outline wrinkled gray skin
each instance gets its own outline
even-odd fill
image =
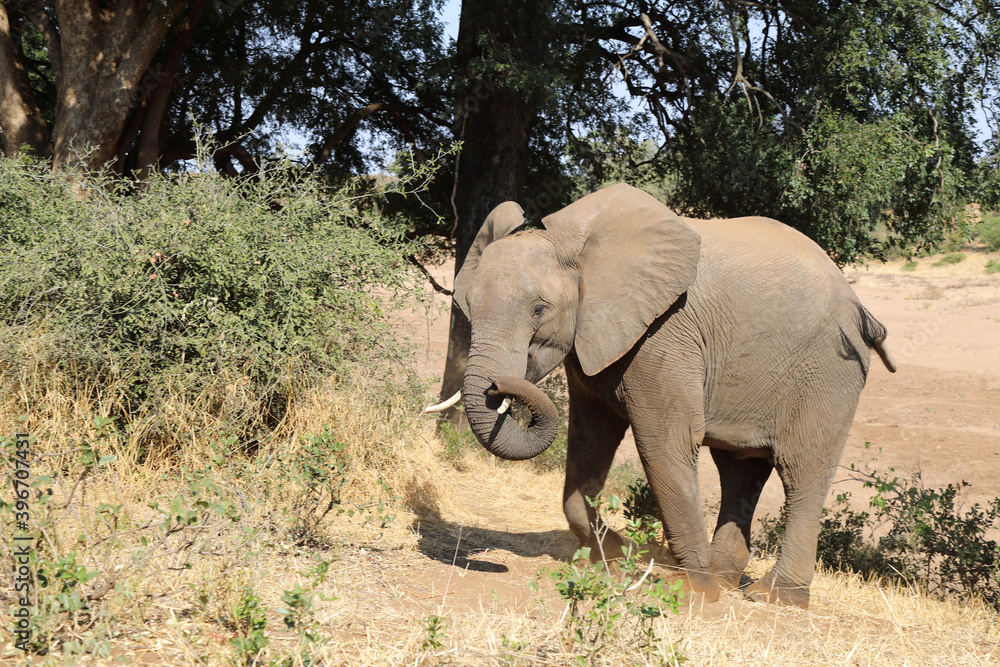
[[[762,218],[702,221],[682,218],[640,190],[620,183],[591,194],[543,220],[544,230],[516,230],[523,222],[521,208],[511,201],[497,207],[484,224],[456,281],[456,299],[472,322],[472,343],[463,387],[469,424],[484,448],[505,459],[526,459],[543,452],[557,433],[556,411],[545,394],[532,385],[565,361],[569,393],[569,434],[564,510],[573,533],[596,554],[595,513],[584,500],[600,491],[626,427],[632,426],[638,451],[661,515],[669,546],[694,589],[714,601],[721,586],[736,588],[749,558],[750,527],[759,494],[772,469],[777,470],[786,492],[786,518],[780,554],[772,571],[747,589],[747,596],[806,607],[814,568],[821,513],[869,367],[873,346],[891,371],[895,366],[882,344],[886,330],[861,305],[840,271],[813,241],[779,222]],[[704,529],[696,469],[700,447],[707,446],[719,470],[723,498],[712,542]],[[529,406],[534,419],[527,430],[496,410],[505,395]],[[601,546],[611,557],[621,552],[622,538],[610,532]]]

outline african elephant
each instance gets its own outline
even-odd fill
[[[536,456],[550,446],[558,427],[554,405],[534,384],[564,361],[569,389],[569,430],[563,511],[581,544],[596,547],[595,512],[584,500],[600,492],[623,434],[630,425],[672,552],[696,591],[715,601],[720,585],[736,589],[748,560],[751,522],[760,493],[773,468],[777,470],[787,495],[784,536],[774,569],[746,590],[748,597],[807,607],[823,504],[841,455],[875,348],[890,372],[896,367],[883,343],[887,331],[861,304],[839,269],[812,240],[779,222],[757,216],[727,220],[697,220],[681,217],[641,190],[620,183],[591,194],[541,220],[545,229],[525,229],[521,207],[512,201],[501,204],[487,217],[455,282],[455,298],[472,323],[472,336],[463,392],[469,425],[484,448],[501,458],[519,460]],[[719,470],[722,495],[717,525],[711,543],[704,527],[697,475],[698,453],[707,445]],[[500,405],[505,397],[521,402],[532,412],[532,423],[524,429]],[[610,532],[602,545],[605,553],[620,553],[622,538]]]

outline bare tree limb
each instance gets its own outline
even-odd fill
[[[453,296],[453,291],[441,286],[423,265],[418,261],[414,255],[408,255],[406,259],[418,269],[428,280],[433,288],[436,292],[448,296]]]
[[[377,112],[390,109],[390,105],[384,102],[375,102],[367,105],[357,110],[349,116],[341,127],[327,140],[323,144],[316,153],[313,162],[318,163],[324,163],[330,158],[335,147],[351,135],[361,120]]]
[[[49,62],[54,76],[56,88],[60,88],[62,84],[62,50],[61,39],[54,22],[45,8],[45,2],[39,0],[29,5],[30,19],[42,35],[49,58]]]
[[[145,179],[162,154],[162,133],[169,101],[183,56],[192,38],[197,24],[203,12],[205,5],[204,0],[195,0],[189,6],[183,18],[176,38],[162,68],[157,74],[158,80],[153,80],[151,89],[140,87],[144,100],[148,102],[144,114],[136,160],[140,179]]]

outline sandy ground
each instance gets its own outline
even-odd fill
[[[900,475],[919,469],[927,486],[937,487],[964,480],[972,484],[963,495],[965,504],[1000,496],[1000,274],[986,275],[983,265],[997,255],[971,251],[965,261],[955,265],[932,266],[940,257],[921,258],[915,271],[902,271],[903,261],[848,268],[845,273],[863,303],[889,330],[887,343],[900,369],[892,375],[875,356],[842,460],[845,469],[834,488],[865,496],[859,485],[848,480],[847,466],[868,464],[874,455],[879,471],[893,466]],[[410,315],[400,328],[418,345],[417,370],[437,395],[447,347],[448,324],[447,297],[434,295],[435,307]],[[700,470],[702,498],[709,507],[719,499],[718,477],[709,457],[704,456]],[[776,514],[784,499],[778,476],[773,473],[762,496],[759,515]],[[430,269],[441,284],[452,286],[451,263]],[[618,461],[637,457],[629,432],[618,451]]]

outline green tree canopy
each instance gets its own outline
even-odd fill
[[[806,231],[843,262],[882,252],[888,245],[934,244],[960,204],[971,199],[997,204],[997,54],[1000,50],[1000,11],[986,0],[778,0],[768,4],[736,0],[699,0],[689,3],[463,0],[458,39],[444,37],[442,0],[346,0],[342,2],[251,0],[130,0],[105,7],[71,0],[4,2],[0,14],[0,71],[4,89],[0,121],[6,153],[26,146],[64,166],[79,160],[143,177],[153,168],[170,169],[193,155],[196,122],[213,131],[219,144],[215,166],[225,173],[251,172],[285,140],[305,142],[303,161],[337,179],[382,169],[385,155],[408,149],[419,159],[456,138],[465,144],[455,163],[440,173],[433,202],[442,218],[414,228],[457,237],[459,256],[498,197],[518,198],[530,215],[541,215],[611,178],[639,181],[665,194],[673,205],[696,215],[770,214]],[[995,128],[985,144],[977,138],[977,113]]]
[[[815,238],[840,264],[882,254],[889,246],[934,246],[967,200],[999,205],[997,55],[1000,51],[1000,10],[988,0],[695,0],[684,3],[638,0],[462,0],[458,36],[444,36],[442,0],[296,0],[124,0],[113,2],[9,0],[0,5],[0,132],[8,155],[25,147],[61,166],[108,167],[125,177],[147,178],[153,169],[172,170],[195,154],[196,123],[216,137],[215,167],[224,174],[251,174],[287,140],[304,141],[308,149],[299,162],[335,181],[384,169],[384,156],[406,151],[420,161],[451,141],[462,142],[453,162],[437,173],[432,216],[409,215],[411,239],[429,233],[453,239],[458,266],[489,209],[506,200],[519,200],[529,217],[538,218],[612,179],[645,186],[685,213],[707,216],[767,215],[783,220]],[[445,393],[460,383],[468,328],[455,309]],[[989,122],[992,134],[985,143],[977,138],[977,113]]]
[[[83,158],[90,168],[111,164],[120,173],[145,175],[153,167],[168,169],[195,154],[195,122],[214,131],[220,147],[216,165],[223,171],[250,170],[290,135],[310,140],[310,160],[340,174],[363,173],[373,165],[355,131],[363,119],[371,136],[393,148],[440,143],[449,134],[451,110],[445,83],[451,74],[440,23],[440,0],[349,0],[335,3],[222,0],[165,1],[131,0],[106,7],[66,0],[47,3],[20,0],[0,6],[0,78],[6,86],[0,116],[5,151],[9,154],[26,145],[40,155],[52,155],[57,167]]]
[[[758,3],[738,1],[673,4],[640,2],[624,6],[600,5],[605,11],[597,17],[592,4],[568,3],[569,35],[578,53],[594,53],[620,77],[631,98],[643,101],[643,110],[627,120],[631,127],[645,128],[660,148],[651,161],[669,179],[671,204],[698,215],[732,216],[755,214],[774,216],[808,233],[843,263],[883,252],[887,245],[934,243],[941,239],[942,224],[954,218],[957,205],[989,194],[982,186],[994,178],[996,135],[986,147],[976,144],[977,108],[995,122],[998,93],[995,62],[1000,31],[1000,11],[990,4],[971,0],[850,2],[833,1]],[[593,134],[584,154],[598,145],[610,146],[614,136]],[[602,171],[591,166],[583,171],[599,179]],[[881,241],[872,236],[876,227],[887,230]]]

